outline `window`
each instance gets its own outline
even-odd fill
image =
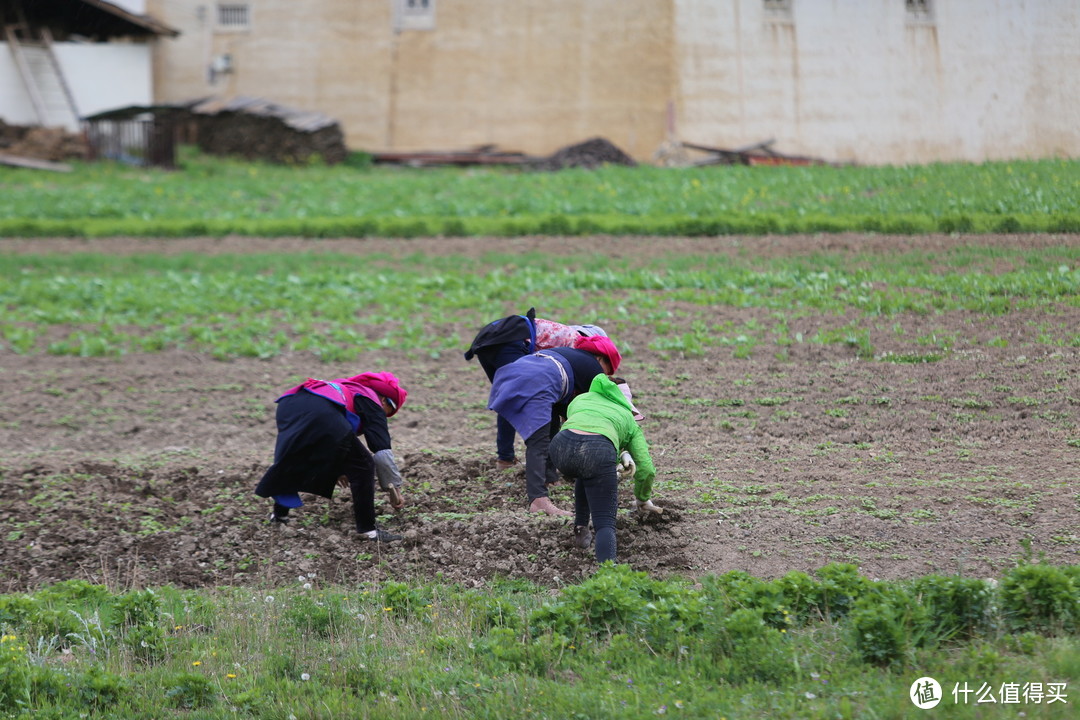
[[[218,30],[246,30],[250,29],[251,19],[251,13],[249,4],[245,3],[220,3],[217,6],[216,23]]]
[[[395,30],[399,31],[406,30],[435,30],[435,6],[436,0],[395,0],[395,9],[394,16]]]
[[[933,7],[932,0],[905,0],[906,15],[909,22],[933,22]]]
[[[793,16],[792,5],[793,7],[793,0],[763,0],[763,5],[765,13],[766,19],[777,21],[791,21]]]

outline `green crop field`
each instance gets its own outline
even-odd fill
[[[701,235],[860,231],[909,234],[924,232],[1080,232],[1080,160],[1054,160],[897,167],[763,167],[719,166],[696,168],[614,167],[546,173],[499,169],[410,169],[346,165],[298,167],[258,165],[202,156],[187,150],[178,171],[147,170],[112,164],[78,164],[71,174],[47,174],[0,167],[0,236],[223,235],[342,237],[371,236],[577,234],[611,233],[697,236]]]
[[[204,352],[219,358],[235,356],[270,357],[289,351],[311,351],[326,360],[347,358],[357,345],[441,354],[454,351],[461,342],[456,334],[431,334],[430,317],[452,317],[475,328],[500,313],[506,298],[521,294],[544,297],[547,311],[566,318],[589,313],[649,326],[657,349],[699,354],[719,345],[756,343],[781,332],[780,342],[810,341],[782,328],[790,321],[813,313],[852,314],[851,334],[857,336],[872,325],[904,312],[924,314],[963,310],[986,314],[1080,303],[1080,245],[1035,250],[972,248],[940,253],[903,253],[886,259],[857,254],[845,257],[732,258],[710,255],[610,260],[591,254],[559,258],[542,254],[486,254],[481,263],[465,257],[309,254],[208,256],[0,255],[0,305],[20,309],[0,322],[0,346],[14,352],[93,356],[177,349]],[[713,307],[769,308],[778,326],[734,328],[715,323]],[[1078,328],[1058,325],[1043,337],[1044,345],[1080,346]],[[692,330],[671,334],[670,303],[680,303],[693,321]],[[1001,261],[1011,264],[1008,272],[983,272]],[[67,336],[56,339],[51,327],[69,327]],[[518,266],[511,275],[501,268]]]
[[[1080,343],[1080,187],[1080,161],[1061,160],[895,168],[630,168],[534,173],[494,169],[416,170],[356,165],[281,167],[202,157],[187,149],[178,172],[79,163],[69,175],[0,168],[0,380],[24,380],[45,359],[67,362],[49,376],[47,420],[36,426],[0,405],[0,448],[20,460],[0,460],[0,536],[13,567],[65,563],[64,531],[43,527],[90,477],[172,497],[181,487],[153,485],[155,455],[55,468],[20,442],[108,425],[127,380],[108,377],[108,363],[135,357],[205,356],[205,376],[224,364],[308,355],[317,367],[341,367],[366,352],[416,360],[413,368],[436,368],[417,383],[416,415],[460,412],[456,371],[443,374],[436,361],[459,358],[464,336],[524,298],[538,299],[549,318],[602,317],[613,336],[642,338],[620,346],[630,364],[647,355],[643,381],[659,375],[668,420],[711,417],[721,441],[678,457],[716,465],[752,456],[761,474],[691,484],[688,470],[668,467],[657,487],[687,492],[686,522],[705,514],[710,528],[750,529],[754,514],[776,508],[786,525],[804,524],[828,553],[874,552],[901,563],[911,550],[894,538],[828,530],[827,519],[939,534],[936,522],[967,502],[1023,528],[1034,524],[1040,493],[1076,484],[1076,371],[1068,369]],[[943,682],[939,715],[952,718],[1072,718],[1080,695],[1080,564],[1044,561],[1027,540],[991,577],[938,573],[895,581],[869,579],[852,563],[836,562],[766,580],[741,571],[658,579],[624,565],[606,566],[581,581],[545,585],[503,575],[469,585],[438,577],[401,581],[392,572],[406,557],[372,549],[341,561],[376,568],[383,580],[346,586],[310,573],[285,582],[188,587],[99,584],[82,579],[97,569],[81,566],[62,582],[39,587],[25,575],[1,580],[22,590],[0,595],[0,718],[515,718],[921,718],[908,693],[920,676],[965,678],[970,689]],[[665,252],[661,240],[649,255],[488,248],[479,254],[413,252],[409,239],[424,236],[598,235],[748,236],[737,252]],[[974,234],[945,248],[767,254],[755,242],[765,233]],[[985,363],[967,373],[995,386],[993,397],[909,387],[918,381],[900,371],[977,356]],[[188,536],[188,520],[157,509],[115,536],[117,545],[160,540],[159,555],[137,560],[160,565]],[[283,237],[402,238],[394,252],[281,251],[272,245]],[[269,237],[257,253],[168,253],[170,240],[191,235]],[[56,238],[154,237],[161,247],[114,255],[68,244],[63,252],[36,251],[34,244]],[[1006,458],[993,428],[1007,415],[1021,435],[1035,428],[1054,456]],[[261,370],[228,422],[271,427],[263,396],[279,381]],[[830,393],[824,406],[800,398],[809,388],[786,376],[796,346],[843,351],[800,356]],[[906,453],[878,432],[884,425],[919,421],[942,426],[933,442]],[[1078,493],[1061,490],[1051,542],[1075,558]],[[129,435],[151,436],[158,407],[190,396],[164,386],[137,422],[115,421]],[[259,549],[229,547],[216,562],[258,578]],[[463,501],[451,517],[422,517],[425,528],[467,524],[482,513]],[[1042,233],[1038,244],[981,243],[976,233]],[[94,505],[75,528],[107,533],[116,520]],[[1056,476],[1015,483],[1009,477],[1036,461],[1055,466]],[[841,382],[867,369],[894,381],[853,390]],[[82,388],[66,384],[75,357],[95,360]],[[866,467],[852,486],[826,474],[829,464]],[[170,445],[167,452],[197,466],[211,451]],[[76,417],[67,405],[75,393],[93,395],[93,413]],[[705,359],[689,373],[669,377],[663,364]],[[40,516],[7,512],[3,506],[25,497]],[[487,428],[492,418],[477,404],[466,423]],[[228,498],[197,511],[213,524]],[[1007,362],[1018,389],[993,376]],[[862,422],[844,442],[827,433]],[[319,532],[315,510],[299,533]],[[748,546],[755,558],[776,548]]]

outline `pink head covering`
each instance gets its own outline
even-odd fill
[[[630,405],[635,421],[642,421],[644,417],[633,403],[632,399],[633,395],[627,382],[624,381],[617,383],[617,386]]]
[[[619,366],[621,362],[621,356],[615,345],[608,337],[602,336],[590,336],[586,337],[580,337],[575,340],[574,347],[596,355],[601,355],[607,358],[611,366],[611,373],[617,372]]]
[[[393,415],[404,405],[407,395],[406,390],[400,386],[398,379],[390,372],[382,372],[374,373],[370,372],[358,375],[348,379],[352,382],[368,387],[379,395],[388,399],[394,406],[394,410],[388,415]]]

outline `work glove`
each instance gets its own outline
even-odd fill
[[[622,478],[633,477],[636,471],[636,465],[629,452],[623,451],[620,457],[620,461],[618,467],[618,473]]]
[[[651,500],[642,501],[635,499],[634,502],[634,506],[636,510],[658,514],[663,514],[663,508],[656,506]]]

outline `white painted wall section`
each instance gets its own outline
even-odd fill
[[[72,44],[62,43],[56,45],[56,53],[75,98],[77,108],[83,117],[106,110],[131,105],[150,105],[153,101],[151,50],[149,44]]]
[[[681,140],[733,148],[775,136],[777,150],[870,164],[1039,157],[1080,156],[1080,2],[1073,0],[937,0],[931,20],[917,21],[908,16],[903,0],[794,0],[790,19],[778,18],[765,10],[763,0],[675,0],[678,130]]]
[[[151,48],[148,44],[56,43],[54,49],[81,116],[91,115],[105,110],[131,105],[145,105],[153,103]],[[35,125],[39,123],[30,96],[6,43],[0,43],[0,119],[14,125]],[[66,129],[77,130],[77,126],[71,125]]]
[[[146,14],[146,0],[107,0],[111,4],[135,14],[142,15]]]
[[[26,125],[37,124],[38,120],[33,107],[31,98],[27,91],[19,73],[18,69],[6,43],[0,43],[0,120],[12,125]]]

